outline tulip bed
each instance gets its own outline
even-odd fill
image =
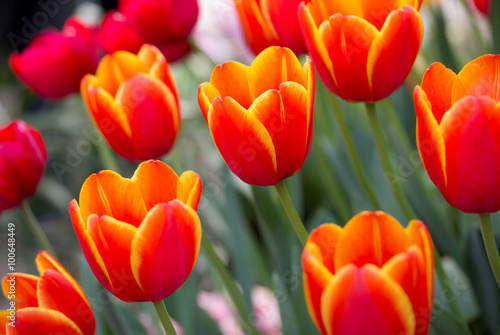
[[[4,71],[0,93],[0,269],[4,299],[0,299],[0,335],[132,335],[136,334],[389,335],[500,335],[500,55],[500,1],[483,0],[389,0],[122,0],[93,4],[64,0],[39,0],[28,17],[7,3],[19,25],[6,33],[10,48],[0,53]],[[59,20],[61,30],[48,28]]]

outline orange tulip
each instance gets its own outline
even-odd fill
[[[210,83],[204,83],[199,86],[198,101],[215,143],[225,162],[236,175],[248,184],[264,186],[275,185],[280,181],[297,173],[300,169],[309,152],[312,141],[313,127],[313,108],[315,87],[314,70],[312,63],[308,58],[303,67],[290,49],[278,47],[270,47],[257,56],[250,67],[231,61],[215,68],[212,74]]]
[[[13,335],[45,335],[56,334],[79,335],[95,335],[95,319],[89,302],[84,292],[71,275],[46,251],[41,251],[36,258],[36,263],[41,277],[20,273],[5,276],[2,281],[3,294],[10,300],[8,311],[0,311],[0,334]]]
[[[99,64],[96,76],[88,75],[83,78],[81,84],[81,92],[88,109],[101,132],[115,152],[127,160],[138,161],[157,158],[169,152],[177,137],[181,123],[179,99],[175,82],[165,58],[157,48],[147,44],[142,47],[137,56],[125,51],[119,51],[104,57]]]
[[[141,301],[150,301],[154,302],[164,299],[178,289],[191,273],[198,255],[201,241],[201,225],[196,211],[202,191],[201,177],[189,170],[178,177],[170,167],[160,161],[148,161],[140,164],[131,179],[124,178],[112,171],[102,171],[89,177],[83,185],[80,194],[80,207],[74,199],[69,206],[72,223],[84,254],[94,274],[102,285],[121,300],[134,302]]]
[[[354,217],[342,228],[334,224],[323,224],[312,232],[307,241],[302,256],[305,296],[309,311],[315,324],[322,334],[334,335],[355,334],[375,334],[379,335],[406,334],[427,334],[433,298],[433,250],[431,238],[424,223],[413,219],[405,230],[392,216],[380,211],[374,212],[364,212]]]
[[[363,0],[341,1],[312,0],[299,4],[299,17],[307,47],[322,81],[332,92],[349,101],[375,102],[388,96],[403,84],[414,62],[419,50],[423,34],[422,20],[418,12],[422,0],[406,1]]]
[[[258,54],[262,51],[271,46],[280,45],[281,43],[272,25],[265,19],[259,0],[235,0],[235,5],[239,15],[242,26],[247,42],[254,53]]]
[[[434,64],[424,74],[421,87],[417,86],[414,91],[414,99],[417,116],[417,141],[419,152],[425,168],[431,179],[449,203],[463,212],[476,213],[497,212],[500,208],[500,197],[498,193],[500,186],[500,145],[500,85],[498,79],[500,75],[500,56],[486,55],[469,62],[457,75],[438,62]]]

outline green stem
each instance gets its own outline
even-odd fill
[[[414,219],[417,217],[407,200],[399,184],[400,183],[391,183],[391,177],[395,176],[389,157],[384,141],[380,125],[375,112],[375,105],[372,103],[367,103],[365,104],[376,148],[383,167],[384,173],[391,187],[391,189],[400,207],[404,214],[409,220]]]
[[[158,301],[153,303],[161,322],[165,331],[167,335],[175,335],[177,334],[171,320],[163,300]]]
[[[341,187],[337,179],[333,177],[328,165],[325,155],[319,144],[318,144],[316,139],[313,140],[313,145],[318,161],[321,172],[324,180],[326,184],[326,188],[340,215],[342,221],[346,222],[350,219],[349,205],[346,200],[346,196],[341,192]]]
[[[355,149],[352,138],[348,129],[347,124],[343,116],[337,101],[334,95],[330,91],[328,95],[332,108],[334,115],[341,130],[342,135],[346,145],[349,158],[351,164],[370,201],[375,209],[382,209],[375,194],[362,167],[362,165]]]
[[[484,243],[489,262],[497,283],[500,288],[500,257],[494,234],[492,228],[490,213],[484,213],[480,214],[479,213],[481,231]]]
[[[436,248],[434,246],[434,259],[436,274],[440,283],[444,291],[449,292],[454,292],[450,282],[448,279],[441,261],[441,258]],[[451,299],[447,299],[448,304],[452,312],[457,318],[460,322],[464,322],[463,317],[458,306],[456,297],[455,296]]]
[[[120,173],[120,170],[115,158],[114,155],[113,151],[109,148],[107,141],[106,141],[101,136],[101,138],[98,142],[97,147],[100,159],[105,169]]]
[[[35,216],[32,210],[27,201],[23,201],[20,207],[20,210],[29,228],[35,237],[38,243],[45,251],[49,252],[52,256],[58,258],[53,247],[48,239],[39,222]]]
[[[303,224],[296,210],[291,198],[289,194],[284,179],[274,186],[277,191],[280,199],[284,208],[295,231],[298,237],[302,244],[305,245],[308,237],[308,233]]]
[[[224,265],[217,255],[209,241],[206,238],[204,234],[202,234],[202,238],[201,245],[206,255],[212,264],[216,272],[222,281],[224,286],[233,302],[236,309],[240,316],[241,323],[244,329],[248,329],[251,334],[258,334],[251,317],[252,315],[248,310],[242,295],[235,284],[233,279]]]

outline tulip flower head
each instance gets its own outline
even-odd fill
[[[178,289],[191,273],[198,255],[201,241],[201,225],[196,211],[202,191],[202,183],[200,177],[192,171],[184,172],[179,178],[168,165],[159,161],[149,161],[141,163],[131,179],[124,178],[112,171],[102,171],[89,177],[81,188],[79,204],[74,200],[68,205],[73,225],[84,254],[96,278],[106,289],[120,299],[128,302],[149,301],[155,302],[164,299]]]
[[[431,238],[425,226],[421,221],[412,220],[405,230],[393,217],[378,211],[374,213],[364,212],[355,216],[342,228],[334,224],[323,224],[312,232],[305,246],[302,256],[302,265],[304,273],[304,286],[306,301],[313,321],[323,335],[364,334],[390,335],[395,334],[427,334],[432,306],[433,292],[433,250]]]
[[[94,335],[96,327],[94,315],[90,303],[82,289],[71,275],[46,251],[41,251],[36,258],[36,263],[41,277],[22,273],[17,273],[5,276],[2,281],[2,287],[4,295],[10,302],[9,306],[10,310],[0,312],[0,334],[7,335],[59,334],[78,335]]]
[[[307,47],[322,81],[332,92],[349,101],[357,101],[374,102],[385,98],[402,85],[410,71],[418,53],[423,35],[423,27],[422,20],[418,12],[422,0],[408,1],[359,0],[343,1],[310,0],[299,4],[299,18]]]
[[[100,63],[95,76],[89,74],[83,78],[81,85],[82,96],[92,117],[106,139],[115,152],[127,160],[136,161],[158,158],[169,152],[176,140],[181,123],[179,99],[175,82],[165,58],[156,47],[149,45],[144,45],[137,55],[124,51],[119,51],[104,57]]]
[[[47,154],[44,141],[40,133],[23,121],[17,120],[11,123],[7,126],[0,129],[0,213],[5,210],[19,206],[23,200],[34,195],[37,189],[39,183],[44,174],[47,163]]]
[[[485,15],[489,15],[490,9],[490,1],[492,0],[473,0],[474,4],[478,11],[479,11]]]
[[[421,159],[429,176],[444,197],[451,205],[464,212],[473,213],[495,212],[500,210],[500,196],[498,192],[500,185],[500,136],[500,56],[486,55],[469,62],[457,75],[440,63],[435,63],[425,72],[421,86],[417,86],[414,91],[414,99],[417,117],[417,143]]]
[[[269,47],[256,57],[249,67],[231,60],[214,69],[210,81],[199,86],[198,102],[209,127],[215,143],[227,165],[240,179],[249,184],[263,186],[275,185],[280,181],[297,173],[300,169],[309,152],[312,141],[313,127],[313,107],[315,87],[314,70],[312,63],[308,58],[303,67],[290,49],[278,47]]]
[[[67,20],[61,32],[51,31],[42,32],[35,37],[22,52],[14,52],[9,59],[11,69],[14,73],[28,88],[41,97],[51,99],[59,99],[78,91],[81,79],[85,74],[94,72],[98,63],[97,29],[83,24],[78,19],[73,17]]]

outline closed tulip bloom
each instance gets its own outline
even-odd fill
[[[103,20],[99,34],[99,42],[101,46],[106,53],[113,53],[121,50],[130,52],[136,54],[146,42],[145,41],[140,34],[132,25],[123,14],[117,11],[109,11]]]
[[[422,0],[408,1],[357,0],[349,1],[338,1],[312,0],[299,4],[299,18],[308,50],[317,68],[321,80],[332,92],[349,101],[375,102],[388,96],[402,85],[411,69],[419,50],[423,34],[422,20],[418,12]]]
[[[44,141],[38,130],[33,128],[23,121],[17,120],[0,129],[0,213],[5,210],[19,206],[23,200],[34,195],[37,189],[39,183],[44,174],[47,163],[47,154]]]
[[[168,165],[159,161],[148,161],[140,164],[131,179],[123,178],[113,171],[102,171],[89,177],[83,185],[80,193],[79,204],[74,199],[69,206],[72,223],[84,254],[96,278],[106,289],[120,299],[128,302],[149,301],[155,302],[164,299],[178,289],[191,273],[198,255],[201,241],[201,226],[196,210],[201,196],[202,184],[200,177],[192,171],[184,172],[179,178]]]
[[[414,91],[414,99],[417,116],[417,143],[421,159],[428,174],[443,196],[451,205],[464,212],[473,213],[495,212],[500,210],[500,198],[498,191],[500,184],[500,145],[500,86],[498,78],[500,77],[500,56],[485,55],[470,62],[457,74],[436,62],[425,72],[421,86],[417,86]]]
[[[61,32],[53,31],[42,32],[35,37],[22,52],[14,52],[10,57],[10,66],[15,75],[30,89],[41,97],[51,99],[59,99],[78,91],[81,79],[85,74],[94,72],[98,63],[97,34],[96,28],[87,26],[82,23],[76,18],[69,18],[65,24]]]
[[[362,334],[390,335],[397,334],[427,334],[432,306],[433,292],[433,250],[432,241],[427,229],[421,221],[412,220],[405,230],[392,216],[380,211],[376,212],[364,212],[355,216],[342,228],[334,224],[323,224],[313,231],[307,241],[302,256],[302,265],[304,273],[304,288],[307,305],[313,321],[322,334],[329,335]]]
[[[314,70],[312,63],[308,58],[303,67],[290,49],[278,47],[270,47],[257,56],[249,67],[231,60],[214,69],[209,83],[204,83],[199,86],[198,101],[215,143],[227,165],[238,177],[248,184],[264,186],[275,185],[280,181],[297,173],[300,169],[309,152],[312,141],[313,127],[313,107],[315,87]]]
[[[82,96],[92,117],[106,139],[115,152],[124,158],[131,161],[139,161],[161,157],[170,151],[177,137],[181,123],[179,99],[175,82],[165,58],[156,47],[149,45],[144,45],[137,55],[124,51],[119,51],[104,57],[100,63],[95,76],[89,74],[83,78],[81,85]]]
[[[9,307],[15,308],[15,313],[10,311],[0,311],[0,334],[7,335],[47,335],[56,334],[79,335],[94,335],[96,329],[94,316],[90,303],[82,289],[71,275],[46,251],[41,251],[36,258],[36,262],[40,277],[22,273],[17,273],[5,276],[2,281],[2,287],[5,297],[11,301]],[[12,320],[15,326],[8,325]],[[9,319],[12,315],[15,319]]]
[[[260,0],[235,0],[235,5],[238,12],[247,43],[255,54],[258,54],[270,46],[282,45],[273,27],[265,17],[260,4]]]
[[[197,0],[119,0],[119,10],[125,16],[127,20],[147,43],[153,44],[159,48],[165,55],[169,62],[175,61],[183,56],[191,50],[187,39],[192,31],[197,21],[199,10]],[[186,51],[184,53],[180,52],[182,50]]]

